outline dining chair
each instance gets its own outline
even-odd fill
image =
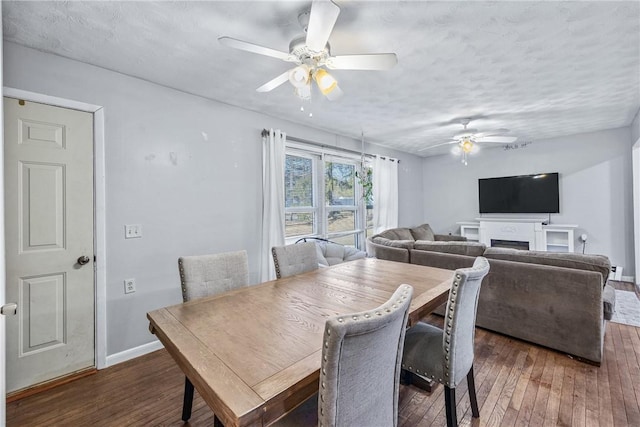
[[[346,427],[356,426],[379,427],[398,426],[398,409],[400,368],[409,308],[414,289],[409,285],[404,284],[399,286],[390,299],[380,306],[371,310],[332,317],[325,322],[318,394],[311,398],[273,425],[280,427],[308,426],[312,425]]]
[[[316,250],[316,246],[314,242],[306,242],[302,243],[294,244],[283,246],[276,246],[272,248],[272,253],[277,279],[282,278],[314,270],[318,268],[318,259]]]
[[[249,276],[248,259],[246,251],[241,251],[195,256],[186,256],[178,258],[178,263],[183,300],[185,302],[195,299],[214,295],[249,285]],[[188,421],[191,415],[194,391],[194,387],[189,378],[185,376],[185,386],[182,417],[182,421]]]
[[[456,270],[446,306],[444,322],[444,330],[435,326],[420,322],[406,331],[402,368],[410,372],[444,385],[447,427],[457,426],[455,389],[466,375],[473,418],[479,418],[473,370],[475,325],[477,305],[481,282],[489,271],[489,263],[485,257],[477,257],[472,267]]]

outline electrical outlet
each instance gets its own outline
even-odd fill
[[[136,284],[135,279],[131,278],[133,279],[125,279],[124,282],[124,288],[125,294],[132,293],[136,291]]]
[[[131,225],[125,225],[125,239],[137,238],[141,238],[142,236],[142,226],[139,224],[135,224]]]

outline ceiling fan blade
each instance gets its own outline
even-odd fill
[[[312,4],[310,13],[306,39],[306,44],[309,49],[315,52],[322,52],[324,49],[340,12],[340,7],[330,0],[315,0]]]
[[[492,136],[500,135],[501,136],[505,134],[507,134],[511,132],[509,129],[501,128],[500,129],[496,129],[494,130],[477,133],[475,135],[476,138]]]
[[[268,92],[288,81],[289,77],[289,71],[287,71],[282,74],[268,82],[255,90],[258,92]]]
[[[225,46],[258,54],[272,57],[289,62],[296,62],[296,57],[288,53],[265,47],[255,44],[243,41],[226,36],[218,37],[218,41]]]
[[[517,137],[509,136],[485,136],[487,137],[483,137],[475,138],[475,142],[496,143],[504,143],[506,144],[514,142],[518,139]]]
[[[393,68],[397,63],[397,57],[395,53],[383,53],[379,54],[342,55],[328,58],[326,62],[326,66],[331,69],[354,70],[387,70]]]
[[[459,142],[457,141],[453,140],[455,141],[450,141],[433,145],[418,150],[419,152],[424,151],[438,147],[446,145],[455,144]]]

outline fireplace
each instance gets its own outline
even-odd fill
[[[509,248],[513,249],[526,250],[530,249],[528,241],[506,240],[495,239],[491,239],[491,247]]]

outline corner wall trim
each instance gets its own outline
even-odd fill
[[[106,357],[106,368],[144,355],[163,348],[163,346],[161,342],[157,340],[138,346]]]

